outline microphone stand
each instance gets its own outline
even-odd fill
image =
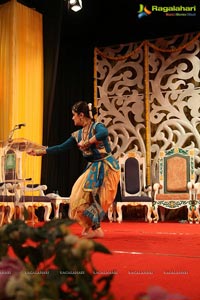
[[[19,124],[15,125],[11,131],[10,131],[7,141],[6,149],[8,147],[9,150],[9,147],[13,140],[13,136],[15,131],[19,129],[21,129],[22,126],[26,126],[26,124],[24,123]],[[17,178],[13,178],[15,179],[11,180],[11,184],[13,185],[13,192],[15,193],[17,189]],[[13,201],[14,203],[15,209],[16,207],[16,205],[19,201],[18,197],[15,196],[15,200]],[[14,211],[14,218],[16,218],[16,209]],[[5,186],[6,191],[7,190],[6,181],[4,182]],[[6,154],[5,155],[6,151],[5,149],[4,152],[5,150],[4,155],[4,160],[5,160]],[[5,161],[4,162],[5,165]],[[5,166],[4,167],[5,169]],[[7,195],[7,192],[6,193]]]
[[[8,143],[11,143],[12,141],[13,136],[15,131],[19,129],[22,129],[20,128],[27,125],[24,123],[21,124],[18,124],[14,126],[14,127],[10,132],[8,138]]]

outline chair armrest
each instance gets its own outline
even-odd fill
[[[27,184],[26,187],[26,189],[37,190],[47,190],[47,185],[33,184]]]
[[[150,198],[152,195],[152,186],[150,185],[148,185],[144,187],[144,191]]]
[[[54,193],[49,193],[45,195],[51,199],[56,199],[62,197],[58,194]]]
[[[195,189],[195,184],[192,182],[188,182],[187,185],[188,191],[189,189],[190,200],[194,200],[193,195],[193,193],[196,194]],[[196,199],[195,195],[194,196]]]
[[[200,168],[197,168],[195,173],[196,177],[196,178],[195,182],[198,183],[199,182],[200,174]]]
[[[155,183],[153,186],[153,190],[158,193],[158,192],[162,187],[163,186],[159,183]]]
[[[198,188],[198,182],[197,184],[191,183],[193,182],[188,182],[187,185],[189,191],[190,191],[194,189],[195,189],[195,184],[197,186],[197,190]],[[200,187],[200,183],[199,182],[199,187]]]
[[[15,183],[7,183],[5,184],[5,188],[8,190],[21,189],[22,187],[21,183],[17,182]]]
[[[194,190],[196,194],[199,193],[200,193],[200,182],[198,182],[194,184]]]
[[[148,185],[144,187],[144,190],[145,192],[152,191],[152,186],[150,185]]]
[[[28,184],[25,189],[25,191],[35,191],[40,193],[40,196],[45,196],[44,191],[47,190],[47,185],[33,184]]]

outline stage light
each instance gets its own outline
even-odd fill
[[[74,10],[72,11],[77,12],[82,9],[82,0],[68,0],[69,9]]]

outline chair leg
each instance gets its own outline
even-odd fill
[[[12,219],[14,215],[15,210],[14,206],[6,205],[5,206],[3,205],[0,212],[0,226],[4,225],[5,224],[11,223],[12,221]]]
[[[9,223],[11,223],[14,215],[15,213],[15,207],[10,207],[10,211],[8,215],[8,219]]]
[[[122,205],[118,203],[116,205],[116,210],[118,215],[117,219],[118,223],[121,223],[122,221]]]
[[[160,217],[162,222],[166,221],[165,220],[165,208],[161,206],[159,207],[160,211]]]
[[[188,220],[189,224],[193,224],[193,212],[188,206]]]
[[[56,201],[54,202],[53,200],[52,204],[53,208],[54,216],[55,219],[59,219],[60,204],[61,203],[56,203]]]
[[[35,213],[35,207],[31,205],[29,205],[25,208],[27,209],[27,213],[28,217],[26,221],[26,223],[30,224],[34,224],[38,222],[38,218]]]
[[[145,220],[145,222],[148,222],[148,216],[147,218],[148,212],[148,206],[144,206]]]
[[[153,222],[156,223],[159,221],[158,207],[157,204],[153,203],[152,208],[152,212],[154,216],[153,218]]]
[[[3,204],[1,207],[0,216],[0,225],[1,227],[4,223],[5,212],[5,208]]]
[[[197,202],[194,205],[193,203],[192,210],[190,205],[187,206],[188,210],[188,221],[191,225],[194,221],[194,223],[199,224],[200,222],[199,207],[199,203]]]
[[[150,224],[152,221],[152,217],[151,216],[152,212],[152,208],[150,204],[148,204],[145,208],[146,213],[145,214],[145,220],[147,223],[147,220]]]
[[[114,203],[109,207],[108,212],[108,218],[110,222],[116,221],[116,204]]]
[[[194,209],[194,212],[195,220],[194,220],[196,224],[199,224],[200,223],[200,219],[199,208],[199,204],[197,208],[196,209],[195,211]]]
[[[45,211],[44,212],[44,221],[50,221],[50,216],[52,209],[51,207],[47,205],[48,206],[44,206]]]

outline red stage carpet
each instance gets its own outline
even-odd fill
[[[113,281],[112,288],[116,300],[131,300],[135,299],[135,295],[141,292],[145,292],[150,286],[161,286],[169,292],[173,294],[181,294],[185,296],[190,300],[196,300],[200,299],[199,293],[200,263],[200,225],[196,224],[169,223],[166,222],[162,223],[152,224],[141,222],[129,222],[125,221],[120,224],[116,223],[103,222],[102,226],[105,232],[105,238],[97,240],[108,248],[113,253],[110,255],[94,254],[94,262],[97,269],[102,273],[111,272],[116,273]],[[80,234],[80,229],[79,225],[75,224],[71,227],[74,234]]]

